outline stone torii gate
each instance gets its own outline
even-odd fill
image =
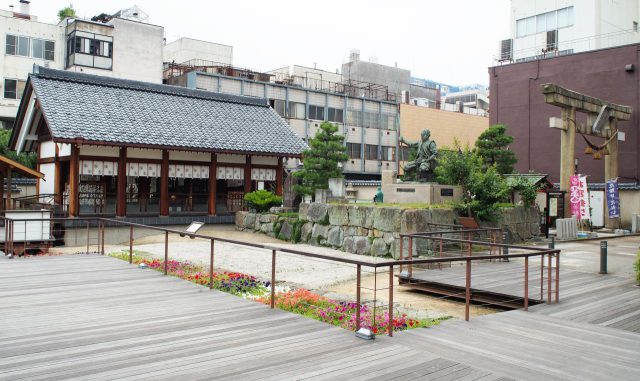
[[[603,138],[605,144],[597,145],[589,144],[588,153],[593,153],[595,159],[605,158],[605,180],[613,179],[618,177],[618,140],[622,139],[618,131],[618,120],[625,121],[631,119],[632,107],[614,104],[601,99],[589,96],[552,84],[542,84],[541,89],[547,103],[561,108],[561,124],[550,120],[550,127],[559,128],[561,132],[560,189],[568,193],[570,186],[570,176],[574,174],[575,144],[576,133],[583,135],[588,142],[587,136]],[[619,219],[610,219],[605,212],[605,226],[609,228],[619,228]],[[586,123],[577,123],[576,112],[586,113],[587,119]],[[569,211],[569,198],[565,196],[564,210]]]

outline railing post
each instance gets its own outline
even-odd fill
[[[465,321],[469,321],[470,308],[471,290],[470,291],[471,285],[471,259],[467,257],[466,264],[466,268],[465,295]]]
[[[101,251],[102,255],[105,255],[105,224],[103,221],[102,225],[101,236]]]
[[[408,259],[411,260],[412,260],[413,250],[413,236],[409,236],[409,241],[408,250],[409,248],[408,255]],[[408,266],[409,270],[408,273],[410,279],[412,276],[412,266],[410,263]]]
[[[24,241],[23,252],[23,256],[25,256],[26,258],[27,252],[27,222],[28,221],[24,220]]]
[[[168,235],[169,235],[168,231],[165,231],[165,235],[164,260],[164,275],[167,275],[168,273]]]
[[[470,240],[469,239],[468,244],[467,256],[470,257],[472,256],[472,241]]]
[[[543,254],[542,253],[540,261],[541,265],[540,270],[540,299],[541,303],[544,299],[543,297],[544,295],[544,263],[545,255]]]
[[[529,258],[527,255],[524,259],[524,311],[528,311],[529,298],[528,293],[528,285],[529,281],[528,277],[529,273]]]
[[[559,261],[560,257],[560,253],[559,250],[556,254],[556,281],[555,298],[555,302],[558,303],[559,301],[559,284],[560,274]]]
[[[388,324],[388,334],[391,338],[393,335],[393,284],[394,278],[393,269],[393,265],[389,265],[389,301]]]
[[[548,292],[547,299],[547,304],[551,304],[552,283],[552,254],[548,254],[548,287],[547,294]]]
[[[134,228],[133,225],[130,225],[129,250],[129,260],[130,264],[132,264],[133,254],[133,232]]]
[[[86,226],[87,242],[87,248],[86,253],[89,254],[90,248],[90,224],[88,219],[86,222],[87,228]],[[25,231],[26,229],[26,224],[25,226]]]
[[[399,245],[399,260],[403,260],[404,258],[403,248],[404,236],[401,234],[400,233],[399,240],[400,240]],[[400,273],[402,274],[403,269],[403,265],[401,263],[400,265]]]
[[[360,329],[360,313],[361,305],[360,307],[361,301],[361,265],[359,264],[357,265],[356,290],[356,331]]]
[[[272,248],[272,255],[271,282],[271,294],[270,307],[272,310],[275,306],[275,284],[276,278],[275,280],[276,274],[276,250]]]
[[[213,289],[214,268],[214,244],[215,240],[211,238],[210,253],[210,270],[209,289]]]

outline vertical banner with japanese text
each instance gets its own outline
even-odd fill
[[[587,184],[587,176],[580,176],[580,194],[581,198],[580,205],[580,219],[585,220],[591,220],[590,202]]]
[[[619,191],[617,179],[609,179],[606,183],[606,198],[608,210],[608,214],[609,218],[620,218]]]
[[[570,214],[578,219],[581,219],[580,212],[581,191],[580,184],[580,176],[576,175],[572,175],[570,178],[569,201],[570,201]]]

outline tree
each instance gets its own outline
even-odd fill
[[[36,165],[37,158],[35,153],[22,153],[18,155],[15,151],[11,151],[9,148],[9,141],[11,134],[11,130],[0,129],[0,154],[20,163],[30,168],[35,169]]]
[[[515,153],[509,150],[509,146],[513,141],[513,137],[506,135],[507,125],[498,124],[489,127],[488,129],[481,133],[475,144],[477,153],[483,161],[484,168],[487,168],[495,164],[497,169],[500,174],[506,174],[513,173],[513,165],[518,162]]]
[[[328,122],[323,122],[320,127],[314,138],[310,139],[308,144],[310,148],[303,152],[303,169],[294,173],[294,176],[301,179],[301,184],[293,186],[296,193],[310,195],[314,194],[316,189],[328,189],[328,178],[343,177],[341,168],[338,167],[338,163],[346,161],[348,157],[346,153],[346,148],[343,144],[344,137],[336,134],[338,127]]]
[[[458,211],[469,216],[473,216],[481,220],[494,220],[497,216],[498,204],[507,199],[509,188],[506,181],[498,172],[495,164],[485,168],[482,160],[476,151],[470,150],[468,146],[462,149],[456,139],[453,151],[442,151],[435,171],[437,180],[440,184],[457,185],[462,188],[462,201],[455,206]]]
[[[71,5],[63,8],[58,11],[58,15],[59,21],[61,21],[68,17],[76,18],[76,14],[75,11]]]

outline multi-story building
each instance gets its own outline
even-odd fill
[[[0,54],[0,128],[11,128],[25,85],[27,77],[32,70],[34,64],[55,68],[61,68],[64,64],[64,53],[63,33],[60,27],[54,24],[39,22],[36,17],[30,14],[28,1],[22,0],[20,4],[20,9],[0,10],[0,35],[4,44],[4,54]]]
[[[640,42],[640,35],[638,31],[638,23],[640,19],[640,0],[619,0],[613,1],[591,0],[511,0],[510,38],[502,41],[497,61],[516,62],[553,56],[569,54]]]
[[[352,80],[350,81],[334,82],[325,78],[337,79],[338,77],[323,74],[317,69],[307,68],[307,76],[295,75],[306,72],[304,68],[299,66],[292,71],[288,69],[278,69],[271,73],[263,73],[222,65],[213,64],[207,68],[200,65],[191,67],[186,63],[173,68],[167,64],[166,83],[222,93],[267,98],[272,108],[287,121],[293,130],[306,141],[315,135],[321,123],[327,121],[337,124],[340,132],[344,135],[349,157],[343,168],[344,173],[350,178],[379,179],[382,170],[390,169],[397,170],[398,127],[399,119],[397,97],[384,86]]]
[[[39,22],[37,17],[29,13],[29,0],[20,0],[20,10],[0,11],[0,33],[3,37],[5,54],[0,55],[0,120],[2,128],[12,128],[18,106],[28,75],[35,65],[52,68],[154,83],[161,83],[163,79],[163,62],[179,62],[196,57],[202,57],[227,64],[232,64],[233,51],[231,46],[184,38],[164,45],[164,27],[147,23],[147,15],[136,7],[119,11],[111,16],[103,14],[88,20],[77,18],[67,18],[56,24]]]

